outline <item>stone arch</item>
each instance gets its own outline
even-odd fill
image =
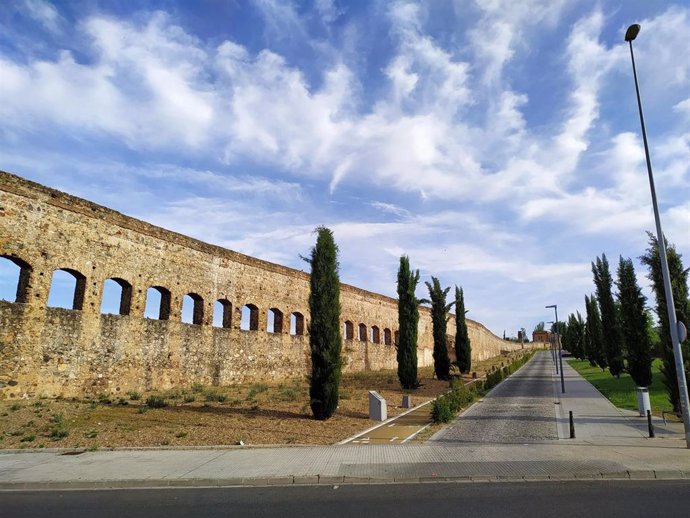
[[[353,340],[354,338],[354,327],[352,322],[348,320],[346,321],[345,321],[343,325],[344,329],[344,338],[347,340]]]
[[[392,343],[392,334],[390,329],[388,328],[384,328],[384,344],[387,345],[391,345]]]
[[[121,278],[113,278],[105,279],[101,302],[101,314],[110,314],[129,315],[131,310],[132,292],[132,285],[127,281]]]
[[[245,304],[241,310],[242,313],[240,327],[241,330],[250,331],[258,331],[259,327],[259,312],[258,307],[253,304]]]
[[[48,306],[76,310],[82,310],[84,301],[86,284],[86,277],[80,272],[74,269],[68,268],[59,268],[53,271],[50,290],[48,300]]]
[[[283,327],[283,312],[277,308],[269,308],[267,316],[267,332],[277,334],[282,333]]]
[[[167,320],[170,318],[171,306],[171,292],[167,288],[160,286],[152,286],[147,289],[145,311],[145,317],[148,318],[160,320]]]
[[[214,327],[219,327],[228,329],[231,328],[232,322],[232,303],[226,299],[219,299],[214,303],[213,324]]]
[[[292,335],[299,336],[304,335],[304,317],[302,313],[298,312],[293,312],[290,316],[290,334]]]
[[[204,300],[199,294],[191,292],[184,295],[183,299],[181,321],[188,324],[199,325],[203,325],[204,305]]]
[[[380,330],[378,326],[375,325],[371,327],[371,341],[375,344],[380,344]]]
[[[7,264],[13,264],[12,268],[17,270],[16,275],[11,277],[16,277],[16,284],[11,280],[7,285],[7,293],[8,301],[18,303],[24,303],[28,302],[28,295],[30,279],[32,268],[27,262],[17,257],[3,254],[0,257],[0,262]],[[12,291],[15,299],[10,301]]]
[[[367,342],[368,341],[367,332],[367,328],[366,324],[362,323],[361,322],[358,326],[358,340],[363,342]]]

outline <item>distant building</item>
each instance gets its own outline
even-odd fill
[[[551,333],[549,331],[543,330],[545,331],[534,331],[532,335],[533,339],[533,342],[543,342],[547,343],[550,342]]]

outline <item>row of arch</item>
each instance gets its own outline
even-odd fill
[[[82,310],[86,291],[86,277],[79,271],[69,268],[60,268],[53,271],[47,305],[51,307],[58,307],[75,310]],[[10,288],[14,282],[2,282],[3,288],[0,292],[0,299],[23,303],[28,302],[30,279],[32,268],[28,263],[14,256],[0,255],[0,280],[12,277],[12,264],[17,289],[13,295]],[[133,287],[131,283],[121,277],[112,277],[104,281],[100,310],[101,314],[130,315],[132,307]],[[147,288],[144,318],[166,320],[170,320],[172,297],[170,290],[162,286],[154,285]],[[201,325],[205,323],[204,297],[191,291],[183,296],[182,304],[181,321],[188,324]],[[363,323],[358,323],[356,340],[377,344],[392,345],[394,337],[390,328],[384,328],[382,333],[378,326],[374,325],[369,328]],[[228,299],[219,299],[214,302],[211,324],[215,327],[231,329],[233,322],[233,304]],[[259,309],[255,304],[248,303],[241,307],[239,330],[252,331],[259,331]],[[266,332],[279,334],[284,332],[284,314],[279,308],[273,307],[267,310]],[[305,317],[300,311],[293,311],[289,317],[289,334],[298,336],[305,334]],[[346,320],[343,324],[343,338],[347,340],[355,340],[355,327],[352,321]],[[394,331],[396,343],[398,332]]]
[[[382,343],[381,329],[375,325],[371,326],[368,331],[365,323],[359,323],[357,327],[357,341],[370,342],[377,344]],[[343,324],[343,338],[347,340],[355,340],[355,328],[353,322],[346,320]],[[392,345],[393,336],[390,328],[383,328],[383,345]],[[395,331],[395,341],[398,342],[398,331]]]

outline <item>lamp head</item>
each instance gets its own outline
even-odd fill
[[[548,305],[544,307],[548,309],[553,308],[557,308],[557,305],[553,304],[555,305]]]
[[[635,40],[640,30],[641,26],[638,24],[634,24],[629,26],[625,34],[625,41],[628,42]]]

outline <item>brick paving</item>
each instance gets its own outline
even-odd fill
[[[558,439],[557,419],[555,407],[552,377],[552,362],[548,353],[539,353],[519,370],[501,383],[485,397],[458,418],[452,425],[433,436],[430,441],[445,442],[510,443],[527,443]]]

